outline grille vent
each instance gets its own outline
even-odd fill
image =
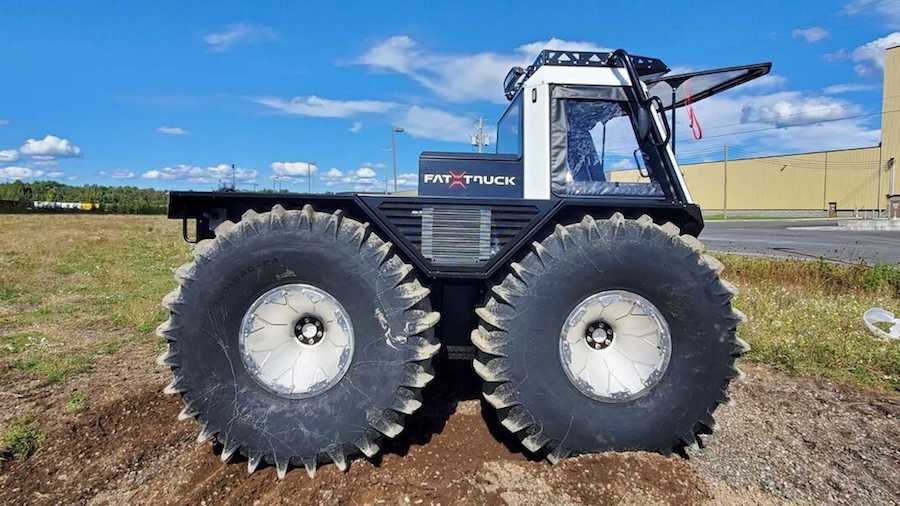
[[[383,216],[392,223],[408,242],[431,264],[463,269],[484,265],[518,235],[535,218],[539,211],[535,205],[511,204],[465,204],[443,205],[436,203],[392,198],[380,203],[379,209]]]
[[[475,265],[488,260],[491,256],[491,209],[481,207],[457,207],[443,206],[441,207],[425,207],[420,212],[422,221],[421,240],[421,249],[423,256],[434,264],[447,265]]]

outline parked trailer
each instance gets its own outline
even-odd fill
[[[195,241],[194,260],[175,271],[178,287],[163,300],[170,318],[157,329],[169,346],[159,359],[174,375],[165,392],[180,395],[185,405],[178,418],[196,418],[200,426],[199,441],[218,440],[223,462],[241,452],[251,472],[267,462],[283,477],[290,466],[304,466],[311,476],[322,463],[333,462],[343,470],[353,455],[375,456],[384,437],[395,438],[423,402],[421,391],[436,374],[430,363],[443,347],[447,358],[470,360],[482,383],[482,395],[527,451],[556,462],[569,455],[612,450],[648,450],[667,454],[713,431],[713,410],[727,399],[727,385],[738,374],[734,360],[748,348],[735,334],[743,316],[731,306],[735,288],[719,278],[723,265],[703,252],[697,237],[704,225],[699,207],[693,203],[671,150],[672,131],[665,112],[768,73],[770,65],[762,64],[674,76],[661,60],[614,53],[544,50],[529,68],[512,68],[503,85],[510,104],[498,123],[497,154],[425,152],[420,157],[419,196],[274,194],[229,192],[171,192],[168,217],[182,220],[185,239]],[[614,169],[631,164],[645,176],[638,182],[615,182]]]

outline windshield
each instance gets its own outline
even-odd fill
[[[515,98],[497,124],[496,154],[509,154],[522,155],[522,117],[523,99],[521,93]]]
[[[675,75],[665,76],[648,82],[648,94],[658,96],[666,109],[671,108],[673,101],[672,91],[675,90],[675,107],[681,107],[690,102],[696,102],[703,99],[764,75],[770,71],[770,64],[765,63],[743,66],[708,70]]]

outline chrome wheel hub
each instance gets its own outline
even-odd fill
[[[608,402],[624,402],[642,396],[655,386],[667,368],[671,355],[671,337],[667,323],[658,309],[646,299],[634,293],[622,290],[611,290],[598,293],[587,298],[575,307],[567,318],[561,330],[559,349],[562,366],[568,378],[577,389],[590,398]]]
[[[347,312],[337,299],[324,290],[308,284],[288,284],[273,289],[260,296],[250,307],[243,317],[239,338],[240,351],[243,364],[258,383],[278,395],[293,398],[303,398],[318,395],[337,384],[347,371],[352,358],[354,343],[352,323]]]

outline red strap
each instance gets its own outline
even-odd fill
[[[691,95],[689,91],[687,93],[686,104],[688,115],[689,123],[692,133],[693,138],[696,140],[702,139],[703,134],[701,125],[700,124],[693,109],[691,102]]]

